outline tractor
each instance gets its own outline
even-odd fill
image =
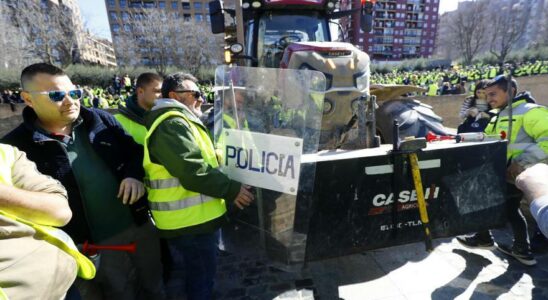
[[[357,137],[351,133],[355,126],[344,132],[356,111],[359,98],[365,90],[376,96],[377,108],[375,113],[376,125],[375,130],[382,142],[392,143],[392,120],[397,119],[400,123],[401,136],[425,136],[429,130],[437,134],[447,134],[441,118],[432,111],[431,107],[408,97],[400,97],[406,94],[425,91],[419,88],[402,85],[380,85],[370,86],[369,59],[368,55],[349,43],[335,42],[330,29],[333,20],[353,14],[359,14],[363,31],[369,32],[372,26],[374,1],[364,1],[361,8],[344,11],[336,10],[341,4],[336,0],[282,0],[266,1],[262,0],[236,1],[235,9],[224,9],[220,1],[209,2],[212,33],[225,33],[225,61],[247,66],[273,68],[284,68],[320,71],[326,76],[327,84],[323,107],[321,149],[331,149],[335,148],[354,149],[358,147],[354,139],[346,138],[344,143],[340,143],[342,136]],[[235,24],[225,25],[225,12],[234,17]]]
[[[273,261],[286,266],[424,240],[431,251],[431,238],[447,237],[502,226],[506,221],[504,211],[506,142],[502,140],[462,143],[444,141],[427,143],[424,137],[429,133],[435,136],[449,136],[440,118],[426,105],[403,95],[423,91],[416,86],[370,86],[370,60],[368,55],[349,43],[331,41],[330,21],[353,14],[360,17],[362,31],[371,30],[374,1],[362,1],[360,8],[341,10],[339,0],[236,0],[234,8],[224,8],[220,0],[209,3],[212,33],[225,33],[225,65],[216,69],[215,129],[213,134],[219,149],[220,167],[233,178],[255,187],[257,201],[249,210],[229,212],[234,225],[233,230],[225,230],[226,243],[260,243]],[[233,20],[227,24],[226,15]]]

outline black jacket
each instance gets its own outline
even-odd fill
[[[64,147],[56,140],[44,134],[36,129],[35,124],[37,116],[32,108],[26,107],[23,111],[23,123],[2,138],[1,142],[15,146],[26,153],[29,159],[35,162],[39,171],[60,181],[67,189],[70,207],[73,213],[73,219],[63,228],[78,244],[86,240],[92,241],[80,192]],[[141,160],[143,155],[142,147],[135,143],[132,137],[126,133],[113,116],[106,112],[99,110],[81,107],[80,116],[83,122],[80,126],[85,126],[89,134],[89,141],[96,152],[111,170],[120,183],[124,178],[130,177],[140,180],[144,177],[144,171]]]

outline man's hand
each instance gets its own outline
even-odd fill
[[[486,112],[480,112],[476,118],[477,120],[480,119],[489,119],[492,117]]]
[[[121,181],[119,192],[117,197],[122,199],[123,204],[133,204],[144,195],[145,191],[144,186],[142,182],[136,179],[128,177]]]
[[[514,162],[512,162],[506,171],[506,180],[509,184],[510,183],[514,184],[517,176],[525,170],[522,166]]]
[[[251,204],[251,203],[254,199],[254,196],[249,190],[250,187],[246,185],[242,185],[239,193],[236,197],[234,201],[234,203],[239,209],[243,209]]]
[[[527,169],[520,174],[516,179],[516,187],[523,191],[525,197],[529,204],[533,200],[542,196],[548,195],[548,164],[539,163]]]

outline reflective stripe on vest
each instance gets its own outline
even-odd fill
[[[71,238],[66,233],[59,229],[50,226],[40,225],[35,223],[18,217],[4,211],[0,210],[0,214],[8,218],[31,227],[39,234],[43,240],[57,247],[74,258],[78,266],[78,276],[85,279],[90,279],[94,278],[96,270],[92,262],[85,256],[78,251]],[[15,161],[15,157],[16,149],[8,145],[0,144],[0,184],[13,185],[11,178],[12,178],[11,169]]]
[[[188,197],[184,199],[177,200],[173,200],[166,202],[154,202],[150,204],[150,208],[159,211],[163,211],[178,210],[188,208],[194,206],[203,204],[217,199],[215,198],[201,194],[193,197]]]
[[[157,228],[164,230],[169,230],[178,229],[205,223],[221,216],[227,211],[223,199],[215,198],[185,189],[180,183],[179,179],[171,175],[164,166],[151,162],[148,146],[148,142],[150,137],[158,126],[165,120],[172,117],[182,118],[185,123],[187,123],[193,137],[200,148],[204,161],[213,167],[218,167],[217,161],[214,149],[210,139],[205,130],[200,126],[193,122],[181,112],[173,111],[169,111],[158,117],[153,123],[146,135],[144,141],[144,155],[143,164],[146,174],[145,182],[147,189],[150,209]]]
[[[127,132],[132,136],[136,143],[143,145],[144,143],[144,139],[147,132],[147,131],[146,127],[130,119],[124,115],[120,113],[118,113],[114,115],[114,116],[122,126],[126,132]]]
[[[526,132],[523,126],[523,116],[529,111],[533,109],[543,107],[536,104],[526,102],[523,100],[513,104],[513,112],[512,131],[509,141],[507,155],[507,159],[509,160],[518,156],[526,150],[530,154],[541,160],[546,158],[546,153],[536,144],[541,141],[536,141],[530,136]],[[509,111],[507,107],[497,115],[492,118],[485,130],[486,133],[491,134],[496,134],[502,131],[508,133],[509,121]]]

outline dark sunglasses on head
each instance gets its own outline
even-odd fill
[[[54,91],[34,92],[30,92],[28,93],[35,94],[48,95],[51,101],[55,102],[59,102],[63,101],[67,94],[68,94],[70,98],[74,100],[78,100],[82,98],[83,93],[81,89],[74,89],[76,90],[64,91]]]
[[[196,99],[204,98],[204,96],[202,92],[193,90],[179,90],[174,92],[181,93],[191,93],[192,96]]]

